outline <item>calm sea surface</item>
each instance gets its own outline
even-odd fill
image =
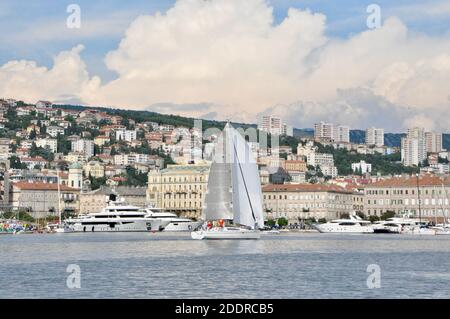
[[[260,241],[195,241],[190,239],[189,234],[107,233],[83,234],[23,235],[0,235],[0,298],[337,298],[450,298],[450,236],[364,235],[353,235],[306,233],[292,233],[277,235],[265,235]],[[69,264],[77,264],[81,270],[81,289],[68,289],[66,282],[69,275],[66,271]],[[381,273],[381,288],[369,289],[367,285],[367,267],[372,264],[379,265]]]

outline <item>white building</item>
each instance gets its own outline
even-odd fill
[[[35,106],[38,108],[50,108],[52,107],[52,103],[48,101],[40,101],[36,102]]]
[[[293,131],[293,127],[285,123],[283,123],[282,128],[282,134],[287,136],[291,136],[291,138],[294,134]]]
[[[260,120],[258,127],[259,130],[272,134],[281,135],[283,134],[283,125],[280,117],[275,116],[271,115],[264,115]]]
[[[314,125],[314,138],[319,141],[329,141],[349,143],[350,141],[350,130],[349,126],[342,125],[338,125],[331,123],[321,122]]]
[[[440,133],[430,132],[426,132],[425,135],[426,147],[426,151],[429,153],[438,153],[442,151],[442,134]]]
[[[94,143],[92,140],[82,139],[78,139],[80,140],[72,141],[71,147],[72,145],[72,152],[78,153],[82,153],[83,154],[88,158],[92,157],[94,154]]]
[[[57,126],[48,126],[46,132],[52,137],[56,137],[59,135],[57,134],[64,135],[64,128]]]
[[[324,176],[332,176],[330,177],[334,178],[338,176],[338,171],[336,167],[334,166],[323,165],[319,167]]]
[[[335,125],[334,140],[335,142],[339,142],[350,143],[350,130],[349,126],[341,125],[337,125],[336,127]]]
[[[115,133],[116,140],[120,140],[129,142],[133,141],[137,139],[137,131],[135,130],[128,130],[122,129],[124,130],[116,130]]]
[[[414,128],[408,129],[407,137],[401,139],[401,155],[402,163],[407,166],[411,166],[415,165],[417,166],[423,162],[427,157],[425,137],[424,128]]]
[[[312,152],[307,155],[307,164],[313,166],[334,166],[333,154]]]
[[[373,128],[369,128],[366,130],[365,143],[367,145],[374,145],[378,147],[384,146],[384,129],[382,128],[377,128],[371,127]]]
[[[68,186],[73,188],[76,189],[80,189],[82,188],[83,176],[83,168],[81,164],[79,163],[73,163],[73,164],[69,166],[68,182]]]
[[[314,153],[309,153],[307,157],[307,164],[315,167],[319,166],[320,169],[325,176],[337,177],[338,173],[336,166],[335,168],[333,156],[332,154],[322,153],[318,153],[312,152]]]
[[[47,148],[54,153],[58,152],[57,151],[57,140],[55,139],[50,139],[44,138],[46,139],[40,139],[36,140],[36,146],[38,147]]]
[[[130,154],[122,154],[114,155],[114,164],[117,165],[125,165],[123,166],[131,165],[136,163],[143,164],[148,163],[149,159],[149,155],[145,154],[142,154],[132,153]]]
[[[363,160],[358,163],[352,163],[351,167],[354,172],[360,172],[363,174],[370,173],[372,170],[372,164],[364,162]]]

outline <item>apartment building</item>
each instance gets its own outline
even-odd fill
[[[331,123],[321,122],[314,125],[314,137],[316,141],[340,142],[346,143],[350,143],[350,130],[349,126],[342,125],[338,125]]]
[[[148,204],[168,210],[187,217],[200,218],[203,205],[204,195],[206,191],[210,165],[202,164],[192,164],[190,165],[168,165],[166,169],[150,171],[148,175],[148,179],[147,200]]]
[[[94,156],[94,143],[92,140],[82,139],[77,139],[79,140],[72,141],[71,145],[72,147],[72,152],[85,154],[84,155],[88,158]]]
[[[149,159],[149,155],[145,154],[129,153],[131,154],[122,154],[114,155],[114,164],[117,165],[126,165],[124,166],[131,165],[137,163],[143,164],[148,163]]]
[[[55,139],[50,139],[44,138],[46,139],[37,139],[36,141],[36,145],[37,147],[41,147],[45,149],[48,148],[51,152],[56,153],[57,153],[57,140]]]
[[[438,153],[442,151],[443,147],[442,137],[442,133],[429,132],[425,132],[425,136],[426,152],[429,153]]]
[[[268,218],[276,219],[281,217],[285,217],[292,223],[297,222],[301,219],[312,218],[320,219],[318,218],[334,219],[351,213],[353,209],[353,201],[352,192],[336,185],[326,184],[287,184],[281,185],[269,184],[262,187],[264,208]]]
[[[379,216],[388,211],[392,211],[399,215],[405,213],[411,214],[417,217],[422,217],[433,221],[435,218],[442,219],[443,214],[447,216],[450,208],[449,202],[450,190],[450,179],[448,176],[444,178],[434,175],[426,175],[419,176],[397,177],[383,180],[367,185],[364,190],[365,199],[364,204],[364,213],[367,215],[375,215]]]
[[[372,146],[373,145],[379,147],[384,146],[384,129],[382,128],[375,128],[374,127],[366,129],[365,144],[368,145]]]

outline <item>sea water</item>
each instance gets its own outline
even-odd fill
[[[379,234],[329,234],[292,232],[280,234],[264,235],[260,240],[238,241],[193,241],[188,233],[91,233],[19,235],[0,235],[0,298],[450,298],[450,236],[418,236]]]

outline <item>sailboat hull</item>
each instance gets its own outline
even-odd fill
[[[191,232],[192,239],[201,240],[255,240],[260,238],[260,230],[251,230],[243,228],[231,227],[225,227],[223,228],[215,228],[208,230],[203,230]]]

